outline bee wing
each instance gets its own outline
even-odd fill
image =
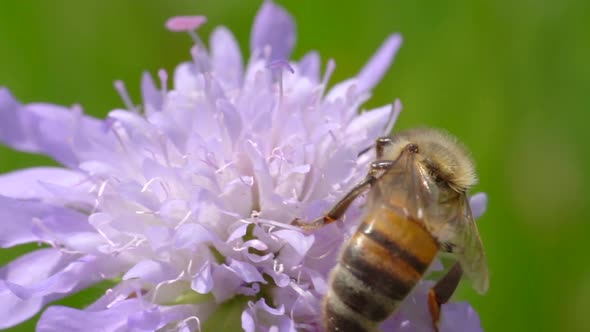
[[[379,180],[373,193],[373,199],[368,200],[369,204],[386,204],[391,208],[401,212],[409,218],[422,222],[432,235],[438,239],[441,244],[451,246],[466,275],[472,282],[474,289],[480,293],[485,293],[489,285],[489,274],[484,249],[471,210],[466,194],[456,192],[449,188],[441,189],[425,167],[416,161],[413,154],[402,153],[395,163]]]
[[[452,243],[455,247],[453,251],[456,255],[466,275],[472,282],[473,287],[477,292],[482,294],[486,292],[489,286],[489,273],[484,248],[475,222],[472,213],[468,199],[466,194],[462,194],[459,199],[456,229],[456,238]]]
[[[413,154],[409,153],[402,153],[393,166],[384,173],[380,178],[372,192],[374,196],[368,203],[375,203],[386,204],[390,207],[402,213],[407,217],[417,221],[423,220],[426,213],[435,209],[438,195],[438,188],[428,175],[428,171],[422,167],[417,163]]]

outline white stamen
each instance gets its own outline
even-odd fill
[[[101,230],[101,227],[110,223],[107,221],[105,221],[101,223],[94,226],[94,227],[99,234],[104,238],[111,247],[115,247],[117,244],[108,237],[105,232]]]
[[[301,228],[284,223],[266,219],[259,219],[259,223],[262,224],[272,225],[278,227],[292,230],[301,231]]]
[[[120,131],[124,128],[122,128],[120,123],[116,121],[113,121],[112,126],[111,124],[110,128],[118,142],[121,147],[125,153],[126,155],[128,152],[123,135],[123,132]]]
[[[174,228],[176,230],[178,229],[184,224],[188,221],[193,212],[189,210],[181,220]]]
[[[218,174],[223,172],[224,170],[233,165],[237,162],[236,161],[232,161],[225,164],[221,167],[216,170],[215,173]],[[242,179],[242,177],[239,178]],[[242,181],[243,183],[243,180]]]
[[[119,94],[123,101],[126,107],[130,110],[136,113],[138,113],[137,109],[134,105],[123,81],[119,80],[114,81],[114,86],[116,90]]]
[[[283,273],[284,271],[284,265],[280,263],[275,259],[274,261],[273,259],[273,271],[277,273]]]
[[[103,195],[106,189],[107,184],[109,183],[109,179],[108,179],[104,181],[100,184],[97,194],[97,198],[98,197],[104,196]]]
[[[143,243],[147,241],[145,237],[137,235],[133,235],[131,240],[124,244],[124,245],[114,249],[114,251],[121,253],[122,252],[133,247],[133,248],[137,248]]]
[[[209,71],[209,68],[207,60],[202,56],[204,55],[206,56],[205,48],[204,47],[200,48],[197,44],[191,48],[190,53],[193,59],[193,61],[195,65],[200,73],[205,73]]]
[[[193,262],[192,258],[191,258],[188,263],[186,270],[188,275],[192,278],[196,276],[192,274],[191,269],[192,271],[192,266]]]
[[[402,105],[400,100],[396,99],[394,102],[393,106],[393,110],[390,112],[390,116],[384,130],[384,135],[390,135],[392,131],[394,125],[402,109]]]
[[[181,271],[177,278],[170,280],[165,281],[158,283],[154,289],[154,290],[151,301],[152,303],[156,303],[156,300],[157,294],[162,286],[167,285],[173,284],[173,283],[177,282],[183,278],[185,274],[185,271]]]
[[[159,70],[158,71],[158,76],[160,80],[161,86],[161,93],[163,98],[165,97],[167,93],[168,74],[165,69],[161,69]]]
[[[198,35],[196,31],[194,30],[188,32],[190,36],[193,40],[195,42],[196,46],[202,49],[202,50],[206,50],[206,48],[200,37]]]
[[[189,321],[194,320],[196,321],[197,325],[197,330],[200,332],[202,332],[201,325],[199,318],[196,316],[191,316],[181,321],[177,326],[180,327],[183,325],[185,325],[186,326]]]
[[[142,188],[140,191],[142,193],[146,192],[150,186],[156,182],[157,181],[163,182],[163,179],[159,177],[155,177],[146,182],[146,183]]]
[[[276,60],[267,65],[267,68],[270,68],[273,72],[275,74],[278,76],[279,92],[279,106],[280,104],[281,106],[284,95],[284,90],[283,73],[285,69],[289,71],[293,74],[295,72],[293,68],[289,65],[288,61],[284,60]]]
[[[159,212],[149,211],[136,210],[135,213],[137,215],[148,215],[155,216],[159,215]]]
[[[336,243],[340,241],[333,241],[333,244],[331,245],[329,250],[323,254],[322,254],[319,256],[306,256],[309,257],[311,259],[320,260],[326,257],[340,247]]]
[[[322,84],[323,88],[324,91],[335,69],[336,65],[335,61],[333,59],[329,59],[327,63],[327,65],[325,73],[323,79],[322,77],[321,86]]]

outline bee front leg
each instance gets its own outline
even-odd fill
[[[376,155],[377,159],[379,159],[383,158],[385,148],[393,144],[392,138],[390,137],[381,137],[376,140],[375,146],[376,148]]]
[[[353,188],[324,215],[308,223],[296,218],[292,223],[292,225],[300,227],[306,230],[313,230],[331,223],[341,218],[354,200],[377,181],[376,173],[389,169],[394,163],[394,161],[386,160],[378,160],[371,163],[371,169],[363,181],[354,186]]]
[[[429,290],[428,297],[428,305],[431,315],[435,331],[438,332],[438,324],[440,320],[440,315],[441,305],[448,302],[458,285],[463,273],[462,267],[459,262],[456,262],[446,274]]]
[[[359,157],[366,153],[372,149],[375,148],[376,152],[376,158],[380,160],[383,156],[385,147],[393,144],[393,141],[391,137],[384,136],[386,137],[381,137],[377,138],[374,144],[362,150],[358,153],[357,157]]]

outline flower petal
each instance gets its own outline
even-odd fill
[[[271,51],[270,60],[288,60],[295,44],[296,39],[295,22],[291,15],[282,7],[269,0],[266,0],[259,10],[256,16],[251,35],[251,44],[250,42],[251,53],[262,52],[266,46],[271,46]]]
[[[66,294],[89,284],[100,280],[104,278],[112,277],[118,274],[122,268],[126,266],[124,262],[107,257],[100,257],[89,255],[79,257],[79,254],[65,254],[55,249],[44,249],[41,251],[50,250],[55,252],[47,252],[46,255],[58,256],[54,259],[60,259],[58,264],[51,264],[47,267],[48,263],[35,261],[40,255],[27,254],[21,257],[23,260],[18,260],[18,264],[14,262],[3,268],[2,274],[6,276],[6,280],[18,284],[23,287],[19,295],[23,297],[30,297],[60,294]],[[40,277],[35,277],[34,282],[29,275],[35,270],[33,269],[40,269],[43,276],[43,271],[50,271],[52,274],[45,279],[40,279]]]
[[[55,237],[47,238],[40,234],[35,232],[35,226],[34,222],[46,226],[43,228],[51,230],[52,235],[65,234],[88,230],[90,230],[84,222],[84,215],[78,212],[62,207],[47,205],[36,201],[18,200],[2,196],[0,196],[0,247],[6,248],[20,244],[38,241],[43,239],[50,240],[59,240]]]
[[[73,332],[77,331],[81,332],[116,331],[122,331],[127,330],[127,319],[133,314],[142,310],[141,302],[135,299],[115,304],[109,309],[98,311],[88,311],[60,306],[51,306],[44,312],[39,321],[37,327],[38,332],[69,331]]]
[[[75,168],[81,161],[93,156],[96,152],[97,141],[100,141],[100,148],[109,149],[114,144],[114,139],[103,130],[102,122],[82,114],[81,109],[75,107],[71,109],[56,105],[46,104],[37,104],[21,105],[5,88],[0,88],[0,141],[18,150],[29,152],[37,152],[49,155],[62,164]]]
[[[361,92],[370,91],[381,79],[390,66],[402,42],[402,38],[400,34],[395,34],[388,37],[376,53],[363,68],[356,77],[358,81],[358,91]]]
[[[171,280],[177,277],[178,273],[171,265],[163,262],[151,260],[147,259],[149,260],[144,260],[138,263],[134,266],[124,275],[122,279],[126,280],[134,278],[139,278],[142,280],[149,282],[153,284],[157,284],[163,281]]]
[[[130,315],[128,319],[128,325],[130,329],[135,330],[154,330],[159,327],[161,319],[161,313],[158,307],[153,307],[153,308],[136,312]]]
[[[211,264],[208,262],[203,265],[203,266],[197,274],[191,281],[191,288],[197,292],[201,294],[205,294],[209,292],[213,288],[214,284],[211,271]]]
[[[388,120],[392,115],[393,110],[391,105],[386,105],[376,109],[362,113],[351,121],[346,129],[345,134],[352,140],[347,144],[352,144],[364,141],[365,140],[370,140],[369,145],[373,143],[376,138],[382,135],[384,130],[387,125]],[[352,139],[357,140],[358,141],[353,141]]]
[[[41,309],[44,304],[44,302],[42,298],[31,299],[27,301],[23,301],[11,292],[4,292],[0,283],[0,301],[4,309],[0,310],[0,329],[6,329],[25,321],[33,316]]]
[[[257,270],[255,266],[251,264],[237,260],[231,259],[229,265],[229,266],[236,275],[240,277],[243,281],[247,283],[258,282],[266,283],[261,273]]]
[[[283,305],[281,305],[277,308],[270,307],[263,298],[255,302],[249,300],[248,308],[243,311],[241,316],[242,322],[242,326],[245,331],[257,331],[256,327],[263,324],[261,322],[265,325],[270,327],[267,331],[291,331],[292,324],[288,322],[291,319],[285,315],[285,309]]]
[[[22,256],[4,267],[0,271],[0,302],[7,305],[0,306],[0,324],[7,324],[14,325],[32,316],[46,303],[63,297],[107,277],[113,277],[120,271],[120,264],[111,260],[101,260],[91,256],[76,258],[80,255],[65,254],[55,249],[41,249]],[[16,311],[19,315],[12,317]]]
[[[147,71],[143,73],[141,81],[141,89],[142,97],[146,113],[149,115],[156,111],[161,110],[163,102],[163,96],[160,90],[158,90],[150,73]]]
[[[256,326],[252,311],[250,310],[244,310],[242,313],[241,318],[242,328],[243,328],[245,332],[253,332],[256,330]]]
[[[243,74],[243,67],[241,51],[237,42],[233,34],[226,27],[218,27],[213,32],[210,38],[211,58],[213,73],[224,89],[228,90],[235,89],[241,86]]]
[[[83,189],[89,189],[88,185],[84,183],[86,176],[79,172],[63,168],[51,167],[38,167],[19,170],[9,173],[0,175],[0,195],[20,199],[44,199],[55,195],[49,190],[45,184],[53,184],[65,187],[70,187],[77,186]]]
[[[12,284],[17,281],[29,284],[43,279],[50,275],[54,269],[58,269],[64,264],[63,257],[59,252],[53,249],[41,249],[25,255],[12,262],[0,270],[0,303],[2,303],[0,310],[0,329],[8,328],[28,319],[34,315],[42,308],[44,301],[42,297],[34,298],[26,300],[21,299],[14,293],[6,282]]]
[[[281,260],[286,262],[288,264],[294,266],[300,263],[303,259],[313,244],[315,239],[313,235],[306,236],[302,233],[298,231],[286,230],[280,230],[273,232],[273,236],[274,235],[280,238],[285,241],[289,245],[282,248],[280,254]]]
[[[176,326],[179,331],[184,327],[188,326],[190,331],[199,330],[197,320],[191,319],[187,321],[189,317],[198,318],[202,320],[206,319],[215,306],[210,303],[204,303],[197,305],[172,305],[168,306],[150,305],[145,299],[129,298],[130,292],[133,287],[139,289],[139,284],[124,285],[125,282],[106,292],[100,299],[83,310],[58,306],[51,306],[42,315],[37,326],[37,331],[117,331],[155,331],[168,324]],[[141,296],[139,293],[134,295]]]
[[[477,219],[483,215],[487,207],[488,199],[487,195],[484,193],[476,193],[470,197],[470,206],[472,211],[473,219]]]
[[[220,265],[215,267],[212,273],[212,279],[214,283],[213,288],[211,292],[214,296],[217,303],[220,303],[234,296],[241,285],[242,285],[243,281],[235,272],[234,270],[229,267],[225,265]]]
[[[299,74],[308,78],[315,84],[319,83],[320,77],[320,69],[321,63],[320,56],[318,52],[313,51],[305,54],[299,62],[299,71],[298,69]]]
[[[464,331],[473,332],[479,332],[483,331],[478,314],[475,311],[467,302],[461,302],[459,303],[447,303],[441,307],[441,319],[439,329],[442,332]]]
[[[22,105],[15,99],[8,89],[1,87],[0,90],[0,141],[19,150],[30,151],[35,149],[36,144],[29,139],[27,130],[33,123],[33,116],[26,112],[21,112]]]

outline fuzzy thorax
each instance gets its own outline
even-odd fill
[[[427,163],[427,167],[438,177],[449,185],[453,189],[460,192],[464,192],[477,183],[477,178],[475,173],[474,164],[466,148],[453,136],[439,129],[422,128],[403,131],[395,134],[391,145],[385,147],[383,159],[396,160],[408,144],[414,144],[418,146],[419,154],[423,157],[422,162]]]

